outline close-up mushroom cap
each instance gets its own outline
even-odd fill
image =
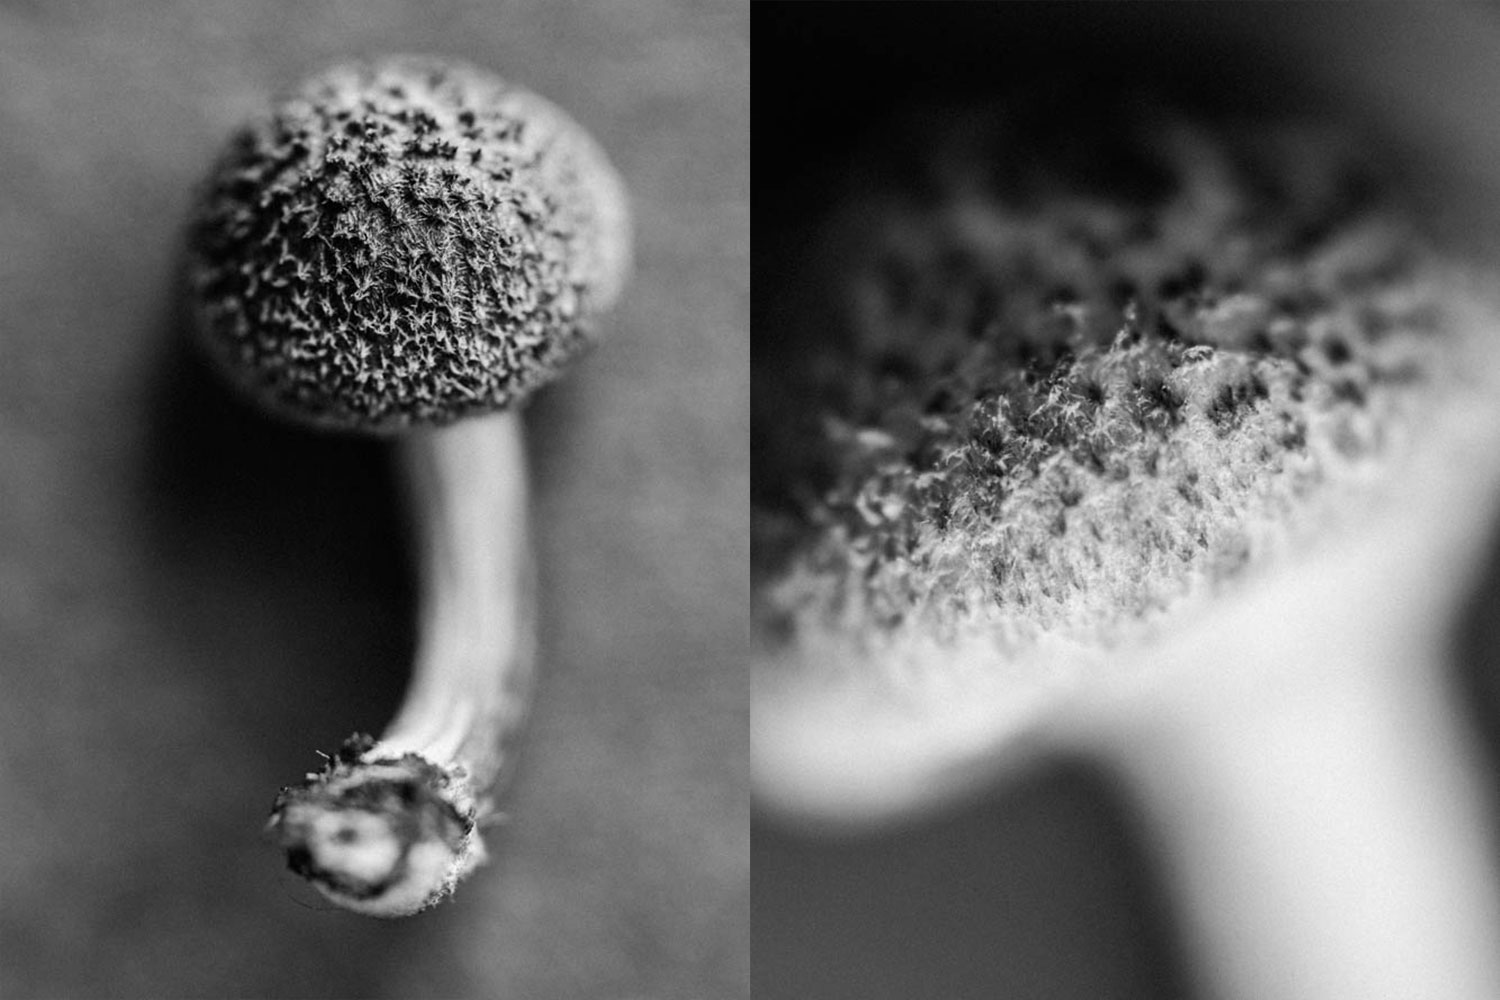
[[[214,359],[264,407],[311,424],[379,433],[414,425],[441,425],[468,414],[508,409],[553,378],[593,338],[593,319],[616,299],[629,267],[629,219],[621,181],[593,140],[563,112],[540,97],[462,62],[399,56],[375,62],[343,64],[312,79],[234,138],[205,189],[190,235],[189,276],[201,339]]]

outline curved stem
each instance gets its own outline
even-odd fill
[[[419,576],[419,628],[415,667],[403,705],[371,754],[379,757],[416,753],[439,764],[463,763],[477,792],[489,789],[492,796],[510,772],[531,700],[534,675],[534,572],[528,540],[528,495],[522,427],[519,415],[502,413],[435,430],[417,430],[401,441],[399,460],[410,494]]]
[[[270,830],[287,853],[289,866],[340,906],[379,917],[409,916],[441,900],[487,856],[479,829],[513,768],[518,739],[531,703],[534,663],[533,567],[527,537],[527,484],[520,418],[505,414],[470,420],[449,428],[413,432],[400,446],[400,462],[410,493],[420,577],[418,645],[414,670],[404,703],[380,740],[356,734],[321,771],[282,791],[273,809]]]

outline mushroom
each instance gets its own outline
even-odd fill
[[[888,951],[908,921],[985,912],[962,857],[993,857],[992,829],[968,821],[976,805],[1042,762],[1083,759],[1117,785],[1161,870],[1203,991],[1220,997],[1394,997],[1435,981],[1446,998],[1500,996],[1500,906],[1479,757],[1445,680],[1453,612],[1477,578],[1500,504],[1498,309],[1485,261],[1431,242],[1411,218],[1404,193],[1369,174],[1371,146],[1309,131],[1196,119],[1165,107],[1131,118],[1091,88],[1086,96],[1116,132],[1078,130],[1074,106],[1049,100],[1034,120],[1070,133],[1056,148],[1035,137],[1022,99],[963,115],[921,107],[913,134],[888,126],[877,137],[899,166],[875,159],[824,225],[822,254],[800,268],[823,311],[791,311],[773,339],[796,360],[765,364],[761,461],[756,462],[752,782],[765,823],[851,847],[846,875],[870,907],[862,864],[912,868],[887,890],[904,911],[814,949],[788,934],[761,955],[789,996],[819,993],[810,970],[889,967],[924,972],[923,955]],[[1124,198],[1120,175],[1135,150],[1156,184]],[[842,926],[845,899],[825,888],[828,905],[802,925]],[[907,907],[913,873],[953,873],[948,904],[940,878]],[[1107,191],[1076,165],[1107,148]],[[919,845],[942,842],[951,853],[929,867]],[[934,949],[941,971],[965,966],[952,948]],[[992,970],[988,952],[964,970]]]
[[[629,271],[630,222],[623,184],[597,144],[557,106],[473,66],[433,58],[399,57],[340,65],[316,77],[236,135],[207,184],[190,231],[189,276],[199,343],[231,381],[271,413],[318,427],[394,437],[413,515],[419,573],[419,627],[414,671],[404,703],[380,738],[352,735],[322,769],[278,794],[268,828],[294,870],[341,907],[384,918],[412,914],[441,900],[486,857],[480,832],[510,771],[533,682],[533,575],[527,532],[527,484],[520,406],[590,342],[598,316],[615,302]]]

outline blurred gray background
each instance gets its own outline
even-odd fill
[[[749,13],[743,2],[456,3],[240,0],[48,3],[0,2],[0,996],[27,997],[344,997],[709,998],[748,996],[749,851],[744,633],[748,443]],[[634,190],[638,273],[600,348],[530,409],[541,577],[543,689],[506,825],[492,840],[495,862],[441,909],[401,923],[331,913],[259,837],[273,795],[352,730],[381,728],[401,695],[412,641],[412,596],[385,447],[272,423],[231,397],[187,350],[178,281],[181,230],[193,190],[232,127],[275,93],[340,57],[396,51],[443,53],[475,61],[556,100],[598,137]]]

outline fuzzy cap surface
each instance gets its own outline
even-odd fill
[[[1208,595],[1315,537],[1347,511],[1419,430],[1423,411],[1453,374],[1460,281],[1422,239],[1357,141],[1300,126],[1210,127],[1148,108],[1088,130],[984,108],[886,146],[915,151],[911,162],[850,178],[846,204],[827,225],[824,327],[794,339],[797,360],[761,370],[752,553],[758,635],[774,651],[794,647],[821,662],[845,647],[859,664],[908,642],[976,642],[1003,653],[1027,649],[1040,636],[1106,643],[1194,595]]]
[[[550,380],[590,342],[598,314],[614,302],[629,270],[630,223],[623,184],[597,144],[567,115],[545,100],[472,66],[432,58],[400,57],[340,66],[311,79],[271,112],[237,132],[205,188],[190,232],[189,277],[202,343],[231,378],[270,410],[312,424],[375,432],[447,423],[465,415],[513,407]]]

